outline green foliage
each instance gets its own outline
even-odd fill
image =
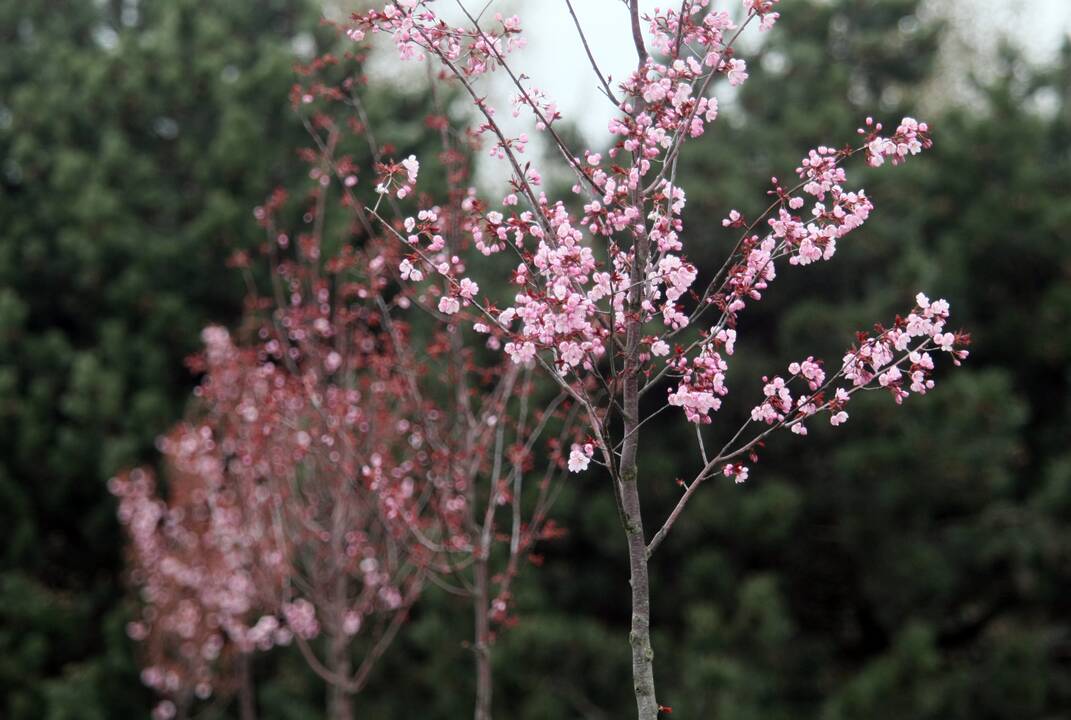
[[[0,392],[0,520],[7,540],[0,552],[0,649],[0,715],[11,719],[138,717],[151,699],[140,687],[124,625],[121,539],[104,481],[120,467],[152,459],[154,438],[179,416],[192,384],[182,359],[197,348],[199,330],[208,320],[230,320],[240,307],[240,280],[223,266],[228,253],[257,239],[250,210],[271,188],[298,170],[290,152],[303,133],[288,109],[293,37],[316,28],[314,15],[302,1],[216,3],[181,0],[143,3],[35,2],[0,4]]]

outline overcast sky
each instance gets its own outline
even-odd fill
[[[563,0],[496,0],[497,4],[514,7],[527,27],[530,43],[519,60],[520,68],[561,103],[564,115],[576,119],[590,138],[603,133],[613,108],[596,89],[596,80],[590,69]],[[1019,38],[1032,58],[1040,60],[1050,57],[1071,30],[1071,0],[930,0],[933,7],[952,14],[958,37],[979,53],[971,62],[982,62],[986,51],[992,48],[1003,32]],[[626,12],[620,0],[572,0],[596,57],[604,71],[616,78],[623,77],[634,67],[635,61]],[[723,0],[714,4],[738,12],[742,4],[739,0]],[[644,0],[640,6],[645,9],[667,4],[666,0]],[[791,12],[793,0],[781,0],[781,12]],[[469,5],[480,6],[480,0],[468,0]],[[960,43],[957,54],[965,50]]]

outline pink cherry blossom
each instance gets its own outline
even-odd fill
[[[581,444],[574,443],[571,448],[568,463],[568,468],[570,472],[581,472],[587,469],[594,452],[593,445],[589,443]]]
[[[457,313],[460,309],[460,303],[456,297],[447,295],[439,299],[438,306],[438,310],[447,315],[451,315]]]

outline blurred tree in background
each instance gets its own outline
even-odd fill
[[[142,716],[151,698],[141,687],[123,628],[122,541],[104,483],[119,468],[153,457],[153,440],[180,415],[193,380],[182,363],[208,319],[230,320],[238,312],[242,289],[223,261],[236,248],[258,237],[250,211],[277,182],[300,170],[292,155],[304,132],[287,108],[296,37],[311,42],[318,16],[305,1],[281,0],[216,3],[202,0],[139,2],[38,1],[0,3],[0,396],[0,518],[5,540],[0,559],[0,715],[6,718],[105,718]]]
[[[976,104],[950,107],[932,79],[942,27],[918,19],[918,0],[796,0],[752,59],[752,77],[680,168],[696,261],[716,263],[736,239],[719,224],[731,206],[754,216],[770,175],[788,176],[811,145],[852,141],[867,109],[880,108],[883,121],[917,113],[935,126],[935,148],[925,161],[864,178],[879,205],[864,229],[839,248],[835,262],[786,272],[746,318],[734,368],[742,375],[718,422],[731,428],[762,390],[757,378],[810,353],[834,362],[867,318],[888,316],[919,288],[941,291],[975,342],[966,368],[902,414],[883,396],[857,406],[837,443],[821,431],[773,443],[745,486],[710,484],[661,550],[654,615],[661,695],[677,717],[735,720],[910,718],[1039,720],[1060,717],[1071,708],[1071,628],[1064,591],[1071,585],[1071,204],[1060,194],[1071,185],[1071,48],[1044,72],[1030,68],[1009,48],[994,81],[979,85]],[[317,32],[316,11],[298,0],[79,2],[32,0],[0,4],[0,518],[0,716],[17,719],[144,717],[153,701],[137,680],[121,577],[121,538],[104,481],[120,467],[153,458],[152,440],[181,414],[192,380],[182,364],[206,321],[235,318],[241,289],[223,261],[234,248],[258,239],[250,209],[300,170],[289,153],[305,141],[286,103],[296,51]],[[629,612],[615,586],[625,577],[614,505],[596,472],[571,481],[556,509],[570,536],[542,548],[546,564],[516,587],[520,625],[502,635],[496,650],[496,709],[501,718],[621,717],[630,712],[628,646],[620,640]],[[471,715],[470,662],[456,626],[469,622],[465,609],[433,593],[379,668],[358,709],[361,717],[453,718]],[[286,655],[258,663],[258,695],[265,718],[314,718],[323,704],[299,659]],[[664,478],[653,499],[656,512],[669,512],[695,438],[665,433],[665,452],[643,458],[645,476]],[[385,101],[370,107],[404,142],[415,143],[422,112],[399,113]],[[813,298],[789,310],[788,298]]]

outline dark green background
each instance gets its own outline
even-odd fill
[[[730,720],[861,719],[1038,720],[1071,716],[1071,435],[1068,424],[1071,335],[1071,49],[1048,68],[1031,68],[1010,48],[974,87],[976,100],[953,105],[930,83],[942,27],[915,20],[916,0],[787,2],[739,97],[682,163],[690,247],[708,271],[732,244],[719,222],[729,207],[757,211],[769,175],[786,176],[811,145],[849,140],[867,113],[894,122],[924,96],[937,146],[904,167],[854,173],[879,207],[866,226],[843,243],[833,263],[782,272],[769,294],[745,316],[722,422],[728,428],[760,390],[759,376],[809,354],[836,359],[858,329],[903,309],[918,289],[950,299],[954,323],[974,333],[972,356],[964,369],[939,373],[937,392],[897,408],[884,396],[858,401],[843,429],[778,439],[743,487],[721,482],[705,489],[656,559],[653,575],[658,697],[679,717]],[[303,133],[287,106],[295,36],[327,41],[313,8],[297,0],[7,1],[0,2],[0,650],[0,717],[16,720],[143,717],[154,699],[138,682],[135,649],[122,630],[134,607],[122,577],[122,539],[104,481],[122,466],[154,460],[153,438],[181,416],[193,381],[182,365],[204,323],[237,318],[241,287],[223,259],[258,236],[250,211],[273,186],[298,181],[302,170],[292,153]],[[570,536],[544,547],[545,567],[526,573],[517,593],[520,623],[496,645],[496,712],[502,718],[627,717],[630,711],[624,547],[605,479],[591,473],[572,478],[556,512]],[[459,718],[471,713],[468,609],[431,594],[357,703],[360,718]],[[294,654],[257,658],[258,703],[264,718],[309,718],[322,712],[322,690]],[[650,525],[672,505],[694,453],[692,436],[673,424],[642,458]],[[372,91],[368,101],[402,146],[416,144],[423,117]],[[209,706],[204,716],[226,717],[230,707]]]

